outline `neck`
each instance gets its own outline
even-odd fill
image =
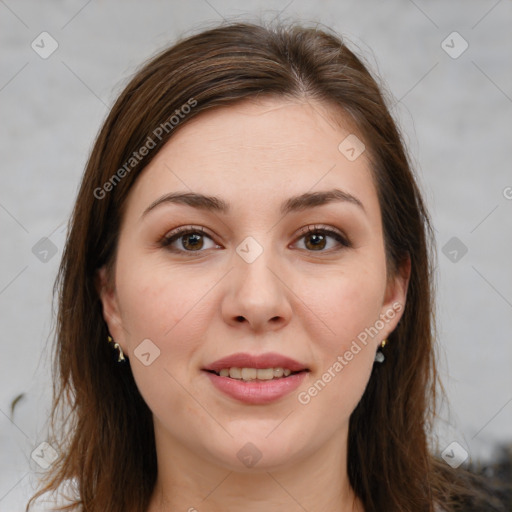
[[[285,466],[257,468],[259,464],[243,472],[231,470],[189,451],[181,444],[157,434],[158,478],[147,512],[237,512],[241,510],[245,512],[281,512],[285,510],[293,512],[322,512],[326,510],[344,512],[364,512],[362,504],[351,488],[346,470],[346,443],[337,442],[338,449],[333,449],[332,444],[321,446],[312,453]]]

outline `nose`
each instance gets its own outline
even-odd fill
[[[265,249],[252,261],[244,256],[243,252],[234,255],[234,267],[229,273],[228,278],[225,283],[226,289],[222,305],[222,314],[226,322],[234,326],[244,324],[254,332],[280,329],[290,322],[292,309],[290,299],[293,287],[290,275],[271,253],[270,249]]]

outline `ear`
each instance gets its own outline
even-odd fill
[[[95,281],[95,285],[102,304],[103,317],[108,327],[110,334],[115,342],[119,343],[124,352],[125,348],[125,335],[123,327],[116,293],[114,284],[108,279],[108,273],[105,265],[96,271]]]
[[[385,322],[385,327],[381,332],[381,338],[384,339],[395,329],[402,316],[405,309],[406,300],[411,271],[411,260],[409,255],[401,262],[401,263],[395,274],[388,279],[383,303],[381,311],[381,317]]]

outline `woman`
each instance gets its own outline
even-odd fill
[[[71,482],[70,510],[126,512],[272,510],[407,511],[455,510],[461,487],[449,475],[448,467],[428,452],[437,381],[433,353],[432,230],[402,142],[377,84],[363,64],[335,34],[310,28],[228,23],[182,40],[147,63],[130,82],[113,107],[94,145],[76,202],[58,279],[59,309],[55,360],[60,374],[53,407],[59,455],[40,494]],[[58,423],[58,411],[71,411],[64,425]]]

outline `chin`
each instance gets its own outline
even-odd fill
[[[211,446],[209,452],[211,457],[220,465],[230,471],[248,473],[253,473],[282,470],[295,464],[303,451],[305,441],[303,436],[296,437],[285,431],[279,432],[265,429],[263,433],[261,428],[253,428],[254,435],[251,434],[251,428],[245,428],[243,434],[236,435],[220,445]]]

